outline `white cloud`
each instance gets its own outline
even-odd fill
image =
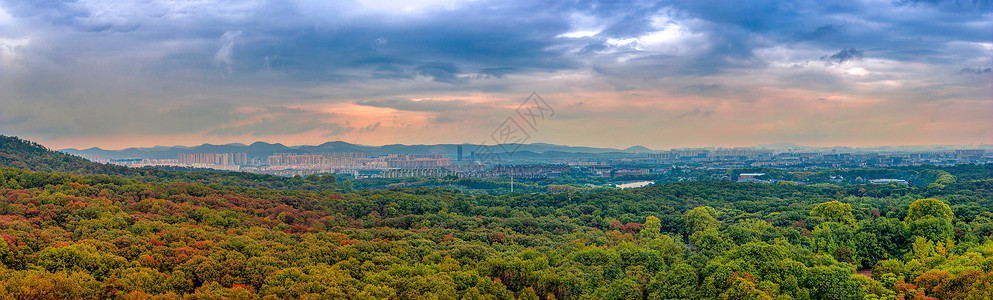
[[[606,41],[609,45],[620,47],[625,46],[632,45],[638,42],[640,40],[637,38],[633,38],[617,39],[611,38]]]
[[[558,37],[573,38],[577,38],[590,37],[594,36],[600,32],[599,30],[581,30],[577,31],[573,31],[556,36]]]
[[[220,37],[219,42],[220,46],[214,56],[214,63],[216,66],[226,68],[228,73],[232,73],[232,55],[235,41],[242,33],[242,31],[227,31]]]
[[[605,24],[595,16],[578,13],[574,13],[569,17],[570,23],[570,30],[569,32],[558,35],[558,37],[573,38],[578,38],[591,37],[597,35],[605,28]]]
[[[659,30],[640,37],[638,39],[638,46],[639,50],[644,50],[660,54],[675,55],[685,55],[703,48],[708,47],[708,42],[704,34],[693,32],[685,25],[672,21],[668,21],[655,27]]]
[[[848,74],[855,76],[865,76],[869,74],[869,73],[866,69],[859,67],[853,67],[855,68],[850,68],[844,71]]]
[[[3,26],[13,22],[13,17],[8,13],[6,11],[1,5],[0,7],[0,26]]]
[[[16,39],[0,38],[0,69],[9,69],[18,67],[18,62],[20,59],[22,50],[30,44],[31,40],[28,38],[18,38]]]
[[[644,53],[638,55],[662,55],[685,56],[694,53],[700,53],[705,49],[709,48],[710,44],[705,33],[693,29],[701,25],[702,21],[695,19],[678,19],[673,11],[666,10],[652,17],[652,25],[654,30],[636,37],[624,38],[610,38],[606,40],[607,44],[617,47],[629,47]]]

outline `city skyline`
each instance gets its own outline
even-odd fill
[[[484,143],[532,92],[538,92],[557,113],[530,130],[527,142],[625,149],[637,145],[655,149],[713,146],[732,147],[782,143],[816,146],[978,145],[993,142],[992,19],[989,1],[868,1],[808,2],[749,1],[729,3],[705,1],[550,2],[506,1],[347,1],[328,4],[324,1],[148,2],[126,4],[101,1],[40,3],[0,1],[0,133],[34,140],[52,148],[105,148],[266,142],[310,146],[336,140],[367,145],[462,143]]]
[[[200,168],[246,172],[284,176],[328,174],[340,174],[357,178],[387,178],[421,176],[493,177],[512,176],[533,178],[556,177],[576,167],[587,173],[610,177],[664,173],[681,166],[713,169],[756,168],[826,168],[901,167],[926,165],[989,164],[988,149],[911,148],[907,147],[861,149],[839,148],[695,148],[660,151],[641,148],[634,152],[624,150],[597,148],[580,148],[550,145],[521,145],[518,153],[496,153],[506,145],[473,148],[467,159],[463,160],[462,145],[433,145],[390,147],[376,147],[336,144],[291,148],[286,146],[253,144],[252,146],[239,145],[141,149],[121,152],[84,150],[62,150],[91,161],[114,164],[130,167],[163,167]],[[752,179],[762,183],[776,182]]]
[[[555,144],[535,141],[521,144],[524,145],[547,145],[565,147],[572,147],[606,149],[612,149],[622,151],[631,148],[643,147],[652,151],[665,151],[681,149],[703,149],[707,148],[718,149],[742,149],[746,148],[763,149],[773,148],[786,149],[814,148],[825,149],[839,148],[862,149],[885,148],[935,148],[958,149],[983,148],[993,148],[993,144],[989,143],[955,144],[909,144],[887,145],[869,145],[857,146],[839,145],[815,146],[784,142],[780,143],[744,145],[740,146],[734,145],[703,145],[697,146],[653,148],[642,145],[616,146],[602,146]],[[337,140],[316,144],[288,144],[257,140],[249,143],[235,142],[222,144],[206,142],[197,144],[171,145],[132,146],[121,148],[110,148],[97,146],[82,148],[71,147],[61,148],[50,148],[54,150],[83,150],[96,149],[110,151],[119,151],[129,149],[183,148],[193,148],[203,146],[249,146],[255,143],[262,143],[272,145],[282,145],[289,148],[302,147],[314,147],[327,143],[346,143],[357,146],[372,147],[379,147],[399,145],[404,146],[464,145],[469,146],[483,146],[500,147],[491,143],[484,144],[472,143],[402,144],[404,143],[381,144],[377,145],[353,143]],[[465,148],[466,153],[473,149]]]

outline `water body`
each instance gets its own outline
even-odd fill
[[[629,188],[637,188],[645,186],[656,183],[653,181],[636,181],[638,182],[633,182],[622,184],[616,185],[617,187],[622,189]]]

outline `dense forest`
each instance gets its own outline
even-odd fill
[[[182,177],[157,178],[125,170],[109,175],[72,170],[76,173],[32,171],[30,165],[9,164],[0,173],[0,298],[9,299],[702,299],[992,299],[993,293],[993,184],[986,166],[929,167],[913,170],[921,179],[920,184],[762,184],[721,181],[696,181],[661,184],[635,189],[594,191],[587,193],[551,192],[472,195],[453,189],[410,187],[361,191],[280,189]],[[28,156],[3,147],[5,155]]]

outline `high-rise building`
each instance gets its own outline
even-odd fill
[[[676,155],[672,152],[667,152],[663,153],[652,153],[648,154],[648,158],[651,159],[660,160],[671,159],[675,159]]]
[[[221,165],[241,165],[247,163],[248,158],[246,153],[180,153],[178,156],[178,164],[198,164]]]
[[[985,154],[985,150],[981,149],[970,149],[968,150],[957,150],[955,151],[957,159],[962,160],[975,161],[981,159],[984,154]]]
[[[400,154],[393,154],[384,159],[388,168],[440,168],[450,166],[450,159],[437,155],[425,155],[419,156]]]
[[[458,145],[457,148],[457,161],[462,161],[463,150],[463,146],[462,145]]]

